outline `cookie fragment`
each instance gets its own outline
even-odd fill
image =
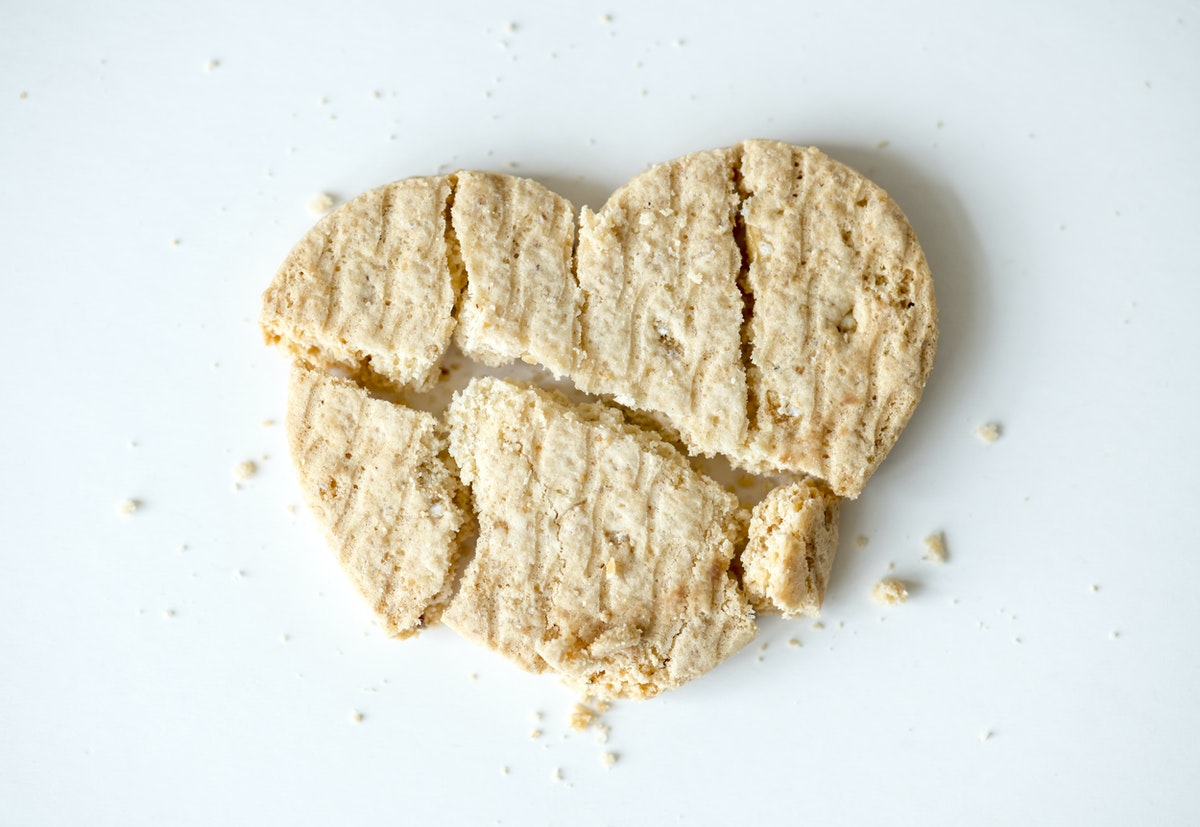
[[[748,370],[752,432],[746,464],[755,469],[799,471],[826,480],[837,494],[854,498],[890,449],[916,406],[932,365],[936,342],[936,309],[930,270],[910,226],[899,208],[880,187],[817,150],[768,141],[748,141],[741,144],[740,183],[747,263],[745,286],[753,295],[753,314],[749,321],[750,366]]]
[[[577,386],[586,392],[613,395],[618,402],[637,409],[662,412],[678,428],[691,450],[710,456],[716,453],[737,454],[746,439],[746,379],[741,360],[742,295],[737,285],[740,258],[734,235],[737,195],[734,185],[734,150],[729,148],[691,154],[645,171],[617,190],[596,214],[585,207],[580,214],[577,275],[582,294],[581,333],[582,358],[571,375]]]
[[[471,490],[480,527],[476,553],[442,619],[456,631],[497,651],[534,673],[552,669],[583,696],[647,698],[701,675],[753,638],[752,611],[728,570],[745,517],[735,497],[690,468],[685,458],[658,438],[625,423],[620,414],[601,405],[571,405],[555,393],[492,379],[476,379],[454,399],[449,411],[450,450]]]
[[[569,201],[531,180],[504,175],[468,171],[458,173],[451,217],[467,279],[459,313],[456,341],[465,354],[488,365],[498,365],[518,359],[543,365],[560,378],[570,372],[578,356],[580,294],[573,275],[574,211]]]
[[[823,484],[810,478],[775,489],[753,509],[749,529],[749,541],[741,557],[744,589],[756,610],[780,612],[786,617],[807,616],[818,618],[837,549],[840,500]]]
[[[459,552],[456,539],[465,517],[459,502],[460,484],[443,455],[445,442],[434,416],[372,397],[355,383],[297,365],[292,370],[287,427],[288,439],[306,501],[349,578],[376,613],[389,635],[406,638],[435,620],[449,597],[454,564]]]
[[[443,176],[402,180],[368,191],[343,205],[317,223],[292,250],[264,295],[261,324],[267,343],[283,345],[296,359],[318,367],[339,366],[369,384],[422,387],[432,379],[436,362],[448,346],[454,326],[453,311],[463,274],[452,271],[448,256],[446,211],[451,192],[451,179]]]

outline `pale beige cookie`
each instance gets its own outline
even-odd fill
[[[574,215],[571,203],[532,180],[502,175],[467,171],[458,173],[451,217],[467,276],[467,288],[461,300],[456,340],[463,353],[485,364],[498,365],[518,359],[541,364],[561,378],[570,372],[578,356],[580,294],[572,273]]]
[[[267,343],[280,343],[299,360],[321,367],[337,365],[366,382],[394,387],[422,386],[431,380],[437,361],[449,343],[454,326],[453,310],[463,276],[451,270],[446,216],[451,190],[450,178],[442,177],[401,180],[362,194],[319,221],[292,250],[263,297],[261,323]]]
[[[371,397],[353,382],[293,365],[287,425],[288,439],[306,501],[348,576],[376,613],[389,635],[406,638],[436,620],[450,595],[454,563],[458,553],[456,538],[465,517],[459,502],[460,485],[444,454],[445,442],[434,416]]]
[[[818,618],[837,549],[840,500],[823,484],[810,478],[776,488],[753,509],[749,529],[749,541],[741,557],[743,586],[752,604],[760,611],[778,611],[788,618],[803,615]]]
[[[581,318],[582,358],[571,376],[579,388],[587,392],[613,395],[622,405],[665,413],[695,452],[736,454],[746,439],[746,379],[741,360],[743,299],[736,282],[740,258],[734,235],[737,195],[734,185],[734,149],[723,149],[692,154],[641,173],[618,190],[596,214],[584,207],[580,216],[577,275],[583,298]]]
[[[749,468],[799,471],[825,479],[839,495],[855,497],[890,449],[915,408],[932,366],[937,337],[935,300],[929,268],[914,233],[897,205],[875,184],[816,150],[767,141],[747,141],[741,145],[740,177],[747,269],[742,284],[753,296],[753,312],[749,324],[751,445],[741,460]]]
[[[569,405],[559,395],[488,378],[475,380],[455,398],[448,413],[451,451],[471,489],[479,523],[478,550],[442,620],[468,638],[491,647],[531,671],[554,670],[573,688],[586,696],[647,698],[701,675],[750,640],[755,633],[752,611],[728,571],[745,517],[733,495],[691,470],[685,458],[656,437],[625,423],[619,413],[600,405]]]

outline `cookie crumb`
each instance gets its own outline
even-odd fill
[[[613,766],[618,761],[619,757],[617,753],[611,752],[606,752],[602,755],[601,759],[604,765],[608,767]]]
[[[350,721],[356,724],[361,723],[364,719],[364,714],[356,710],[351,713],[350,717]]]
[[[875,149],[882,150],[887,148],[890,144],[890,141],[886,140],[881,140],[876,143]]]
[[[793,637],[787,641],[787,645],[791,647],[799,647],[802,645],[799,639]]]
[[[179,238],[173,238],[169,241],[169,245],[173,247],[178,247],[181,242]]]
[[[500,770],[500,774],[505,776],[509,775],[510,770],[508,766],[501,766]]]
[[[205,63],[204,68],[205,72],[210,72],[219,67],[221,63],[215,59],[210,59]]]
[[[533,729],[530,734],[530,739],[537,739],[541,737],[543,733],[541,729]]]
[[[924,542],[927,552],[922,559],[938,564],[946,563],[947,557],[947,551],[944,532],[938,532],[925,537]]]
[[[334,198],[328,192],[320,192],[311,199],[308,203],[307,208],[310,215],[317,217],[321,216],[328,212],[334,206],[335,202]]]
[[[271,427],[275,425],[275,420],[272,418],[266,418],[260,423],[262,427]]]
[[[979,734],[979,738],[980,742],[986,742],[992,737],[993,733],[989,730],[985,730]]]
[[[162,615],[164,619],[170,619],[176,617],[176,611],[173,609],[163,609]]]
[[[825,624],[820,621],[812,623],[811,628],[815,631],[819,631],[825,629]]]
[[[1098,584],[1091,584],[1089,588],[1090,592],[1094,593],[1099,591],[1099,587]]]
[[[582,703],[577,703],[573,708],[569,718],[569,724],[572,729],[576,731],[581,731],[585,730],[593,724],[597,717],[597,711]]]
[[[278,641],[282,644],[287,644],[290,640],[290,636],[287,634],[281,634]]]
[[[607,14],[600,15],[599,21],[603,24],[610,24],[613,19],[611,15]]]
[[[21,91],[18,95],[18,99],[21,100],[26,100],[28,97],[28,92],[26,91]]]
[[[118,506],[117,510],[119,515],[124,516],[130,516],[137,512],[141,506],[141,500],[130,498],[121,502]]]
[[[996,442],[1002,434],[1002,426],[998,423],[985,423],[977,428],[975,432],[976,436],[984,443],[989,444]]]
[[[880,605],[893,605],[906,602],[908,593],[903,583],[894,579],[888,579],[877,582],[872,588],[871,595],[873,600]]]
[[[869,539],[866,535],[860,534],[855,539],[855,544],[856,548],[861,549],[866,547],[869,543]]]
[[[602,744],[607,743],[609,735],[611,731],[611,727],[606,724],[599,723],[594,725],[594,728],[597,734],[596,739],[597,743]]]
[[[476,673],[470,673],[469,678],[471,680],[477,680],[478,678],[478,674]]]
[[[246,460],[235,465],[233,469],[233,474],[236,480],[242,481],[248,479],[256,474],[258,467],[254,461],[250,460]]]
[[[1111,640],[1115,640],[1120,636],[1120,632],[1116,630],[1110,631],[1109,638]]]
[[[557,782],[562,781],[563,777],[561,768],[557,767],[551,772],[551,780]]]

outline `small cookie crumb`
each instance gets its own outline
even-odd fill
[[[979,734],[979,738],[980,742],[986,742],[992,737],[993,733],[989,730],[985,730]]]
[[[250,460],[246,460],[235,465],[233,469],[233,476],[239,481],[248,479],[256,474],[258,467],[254,461]]]
[[[1110,640],[1115,640],[1120,636],[1120,632],[1115,630],[1110,632],[1109,637]]]
[[[924,541],[927,551],[923,559],[938,564],[945,563],[947,558],[947,552],[944,532],[937,532],[926,537]]]
[[[619,758],[618,754],[611,752],[606,752],[602,755],[601,759],[604,765],[610,767],[616,763]]]
[[[1094,593],[1099,591],[1099,587],[1098,584],[1091,584],[1089,588],[1090,592]]]
[[[812,623],[811,627],[813,630],[818,631],[825,629],[825,624],[820,621]]]
[[[176,611],[173,609],[165,609],[162,613],[163,619],[170,619],[176,617]]]
[[[871,595],[873,600],[880,605],[893,605],[906,602],[909,594],[903,583],[894,579],[888,579],[877,582],[872,588]]]
[[[866,535],[860,534],[855,539],[855,544],[856,548],[861,549],[866,547],[869,543],[869,539]]]
[[[802,645],[799,639],[793,637],[787,641],[787,645],[791,647],[799,647]]]
[[[310,214],[316,217],[322,216],[334,207],[335,201],[330,193],[322,192],[314,196],[308,203],[307,208]]]
[[[542,730],[538,729],[533,729],[530,734],[530,739],[538,739],[543,735]]]
[[[364,719],[364,714],[356,710],[351,713],[350,717],[350,721],[356,724],[361,723]]]
[[[260,423],[262,427],[271,427],[275,425],[275,420],[272,418],[266,418]]]
[[[282,644],[287,644],[290,640],[290,636],[286,634],[281,634],[278,641]]]
[[[551,774],[551,780],[557,782],[562,781],[563,777],[561,768],[556,767]]]
[[[989,444],[996,442],[1002,434],[1002,426],[998,423],[985,423],[977,428],[975,432],[976,436],[984,443]]]
[[[876,149],[881,150],[885,149],[890,145],[890,141],[886,140],[881,140],[876,143]]]
[[[28,97],[28,92],[26,91],[21,91],[18,95],[18,99],[21,100],[26,100]]]
[[[210,72],[219,67],[221,63],[215,59],[210,59],[205,63],[204,68],[205,72]]]
[[[136,499],[131,498],[123,501],[118,505],[117,511],[120,516],[132,516],[141,506],[141,501]]]
[[[173,238],[169,241],[169,245],[173,247],[178,247],[182,241],[178,238]]]
[[[607,743],[611,729],[610,725],[598,723],[593,726],[597,734],[596,739],[597,743],[602,744]]]
[[[500,769],[500,774],[505,776],[509,775],[509,766],[502,766]]]
[[[593,724],[597,716],[597,711],[581,703],[577,703],[573,708],[569,718],[569,724],[572,729],[576,731],[583,731]]]

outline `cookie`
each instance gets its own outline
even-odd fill
[[[750,469],[799,471],[825,480],[841,496],[856,497],[895,442],[915,408],[932,366],[937,337],[935,300],[929,268],[914,233],[898,206],[874,183],[816,150],[767,141],[747,141],[741,146],[739,185],[746,254],[744,286],[754,305],[748,322],[750,441],[736,459]]]
[[[461,172],[456,175],[451,217],[468,283],[459,310],[456,341],[462,351],[475,360],[493,366],[517,360],[540,364],[561,378],[572,371],[578,356],[580,293],[573,277],[574,211],[570,202],[529,179],[478,172]]]
[[[261,324],[267,343],[281,345],[297,360],[322,368],[339,367],[366,384],[395,388],[427,386],[436,376],[435,366],[448,345],[455,325],[453,311],[464,277],[452,267],[446,220],[452,180],[443,177],[405,179],[364,193],[326,216],[293,248],[263,297]]]
[[[619,413],[602,405],[571,405],[555,393],[481,377],[456,396],[448,412],[451,451],[470,490],[480,529],[476,551],[442,620],[460,634],[493,649],[530,671],[554,670],[572,688],[588,696],[646,698],[700,676],[749,641],[756,634],[751,609],[729,570],[745,517],[735,497],[690,468],[685,458],[657,437],[625,423]]]
[[[826,486],[812,479],[777,487],[752,509],[747,546],[741,556],[742,582],[747,596],[758,611],[782,613],[786,617],[804,616],[819,617],[837,548],[840,501]]]
[[[435,620],[450,597],[455,561],[459,554],[457,536],[465,520],[459,481],[445,454],[445,439],[434,416],[375,398],[353,382],[297,365],[292,369],[287,426],[288,441],[306,502],[347,575],[392,637],[408,637]]]
[[[744,300],[736,282],[740,259],[734,233],[737,205],[734,177],[736,150],[724,149],[693,154],[648,170],[621,187],[596,214],[585,207],[580,214],[577,277],[583,297],[581,316],[581,358],[570,377],[582,391],[609,395],[632,408],[659,412],[668,418],[692,450],[710,456],[717,453],[735,456],[747,441],[746,378],[741,356]]]

